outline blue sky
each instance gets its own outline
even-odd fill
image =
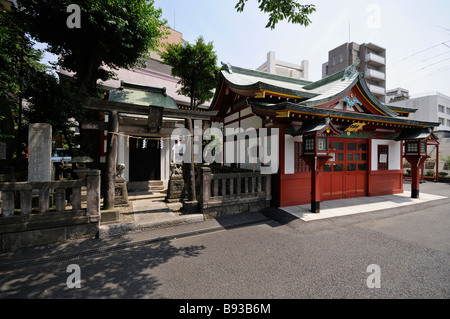
[[[285,22],[279,23],[274,30],[266,29],[267,15],[258,10],[257,0],[249,0],[243,13],[238,13],[234,7],[239,0],[155,0],[155,6],[163,9],[163,16],[171,27],[182,33],[184,39],[192,43],[201,35],[208,42],[212,41],[220,61],[247,68],[256,68],[264,62],[269,51],[275,51],[277,59],[299,64],[303,60],[309,60],[309,79],[314,81],[321,78],[321,66],[327,59],[328,51],[350,40],[359,43],[371,42],[386,48],[387,89],[402,87],[408,89],[411,95],[437,91],[450,96],[450,0],[411,1],[401,0],[379,1],[348,0],[344,1],[321,0],[299,1],[305,4],[315,4],[317,9],[311,16],[312,24],[307,27],[289,24]]]
[[[265,28],[269,16],[259,11],[257,0],[248,0],[244,12],[238,13],[234,8],[238,0],[154,0],[155,7],[161,8],[169,26],[182,33],[184,40],[193,43],[200,35],[208,42],[213,42],[219,63],[223,61],[241,67],[255,69],[264,62],[269,51],[275,51],[277,59],[299,64],[303,60],[309,60],[309,80],[315,81],[320,79],[322,64],[328,60],[328,51],[350,40],[359,43],[373,43],[386,48],[386,75],[387,89],[402,87],[409,90],[411,95],[437,91],[450,96],[450,0],[431,0],[425,1],[409,0],[382,0],[378,1],[352,0],[297,0],[301,3],[316,5],[317,11],[310,16],[312,23],[307,27],[280,22],[273,31]],[[55,60],[54,56],[47,54],[45,60]],[[40,49],[46,47],[39,44]]]

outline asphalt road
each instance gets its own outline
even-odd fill
[[[149,243],[137,243],[116,249],[94,251],[91,255],[74,258],[56,258],[51,262],[32,265],[25,264],[0,271],[0,299],[19,298],[192,298],[208,299],[219,298],[233,299],[237,298],[292,299],[311,298],[380,299],[392,298],[449,299],[450,292],[450,199],[437,206],[430,205],[421,210],[398,213],[394,210],[377,214],[373,213],[308,222],[294,219],[281,223],[272,220],[262,223],[181,238]],[[450,185],[429,185],[433,193],[450,195]],[[68,270],[69,265],[79,266],[79,273]],[[379,284],[379,288],[368,288],[368,281]],[[79,274],[79,288],[68,288],[76,282]],[[379,271],[373,272],[369,265],[377,265]]]

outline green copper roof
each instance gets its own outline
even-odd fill
[[[239,90],[264,90],[289,95],[299,96],[303,98],[297,103],[287,102],[275,103],[264,98],[248,99],[250,105],[257,109],[270,111],[289,110],[321,116],[349,117],[358,120],[368,120],[398,124],[406,124],[420,126],[436,126],[440,123],[409,120],[405,117],[401,117],[397,112],[401,111],[412,112],[414,109],[403,109],[381,103],[370,91],[363,74],[357,71],[356,67],[359,61],[341,71],[317,81],[313,82],[252,70],[224,64],[218,79],[218,88],[225,83],[232,88]],[[382,115],[343,111],[323,108],[319,106],[342,97],[356,86],[363,95]],[[217,89],[216,94],[210,107],[214,107],[219,96]]]
[[[220,79],[222,79],[231,87],[236,89],[245,91],[260,90],[265,90],[295,96],[310,98],[316,96],[316,93],[303,89],[304,86],[313,82],[268,73],[260,71],[246,69],[234,66],[227,65],[222,68],[220,75]]]
[[[149,105],[163,107],[167,109],[179,109],[174,99],[165,94],[165,90],[160,88],[143,87],[138,85],[129,84],[125,84],[122,88],[110,91],[109,100],[114,101],[134,104],[141,105]]]

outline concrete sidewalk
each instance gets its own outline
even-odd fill
[[[307,222],[322,219],[377,211],[389,209],[397,209],[401,207],[426,203],[432,201],[448,198],[444,196],[420,193],[420,198],[416,199],[411,198],[411,194],[410,191],[406,191],[400,194],[371,197],[362,197],[334,200],[326,201],[321,203],[320,213],[312,213],[310,210],[310,205],[302,205],[279,208]]]

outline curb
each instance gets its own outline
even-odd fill
[[[394,215],[399,215],[408,213],[412,210],[417,211],[425,210],[429,208],[445,204],[450,203],[450,198],[445,198],[434,200],[409,205],[390,208],[383,208],[371,211],[332,217],[308,221],[305,221],[298,217],[279,208],[269,207],[261,211],[261,214],[283,225],[290,226],[290,222],[296,221],[301,222],[304,228],[307,225],[319,224],[328,221],[332,220],[336,223],[333,225],[340,225],[356,223],[370,219],[375,217],[380,218],[380,217],[385,218]]]
[[[192,229],[172,231],[177,228],[165,227],[159,229],[163,232],[158,235],[158,232],[154,233],[150,232],[145,235],[143,239],[129,238],[127,242],[114,242],[115,238],[110,238],[114,241],[109,244],[107,236],[101,239],[106,240],[104,244],[94,248],[80,249],[79,247],[72,249],[70,253],[64,253],[51,256],[42,256],[42,251],[39,251],[37,255],[27,257],[22,255],[18,258],[12,258],[10,261],[0,262],[0,271],[5,271],[13,269],[28,267],[50,263],[76,259],[79,258],[98,255],[133,247],[155,243],[163,241],[177,239],[231,229],[244,226],[257,224],[272,221],[261,214],[254,214],[246,216],[240,215],[229,216],[231,219],[224,219],[221,224],[218,220],[208,220],[203,223],[199,223],[193,222],[201,216],[203,222],[203,215],[196,214],[191,218],[185,218],[185,224],[178,220],[178,226],[187,225],[187,227]],[[202,225],[211,224],[213,226],[197,228]],[[135,233],[140,231],[134,226]],[[155,227],[157,223],[151,223]],[[115,227],[119,229],[124,227]],[[191,224],[190,228],[187,224]]]
[[[193,214],[189,215],[182,215],[177,218],[157,221],[145,223],[132,223],[134,222],[118,224],[100,225],[99,230],[99,238],[112,237],[117,236],[121,236],[130,233],[134,233],[162,228],[167,228],[182,225],[203,222],[204,218],[202,214]]]

